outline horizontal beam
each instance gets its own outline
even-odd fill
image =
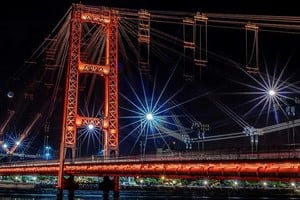
[[[185,161],[179,162],[153,162],[149,161],[143,162],[117,162],[113,161],[107,162],[97,162],[86,164],[88,163],[80,162],[73,164],[67,163],[64,168],[64,173],[67,175],[84,176],[129,176],[152,177],[159,177],[163,175],[170,177],[193,178],[237,179],[252,180],[287,180],[300,181],[300,163],[293,160],[273,160],[263,161],[259,160],[243,161],[207,161],[189,162]],[[53,162],[49,161],[44,163],[18,164],[14,164],[6,166],[0,166],[0,175],[57,175],[59,167],[57,162]]]

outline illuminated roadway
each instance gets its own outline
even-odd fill
[[[300,149],[295,151],[270,153],[250,154],[226,154],[221,155],[213,154],[208,155],[200,154],[171,154],[158,156],[156,155],[147,155],[143,158],[139,157],[124,157],[116,159],[112,159],[88,158],[72,162],[66,161],[64,170],[66,175],[85,176],[129,176],[152,177],[159,177],[163,175],[169,177],[192,178],[231,179],[254,180],[273,180],[300,181]],[[0,175],[57,175],[59,168],[58,160],[39,160],[33,161],[20,162],[8,164],[4,164],[0,166]]]

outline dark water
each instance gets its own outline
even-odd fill
[[[227,199],[247,200],[262,199],[286,199],[284,200],[300,199],[300,194],[291,196],[287,195],[275,195],[269,196],[264,194],[260,195],[253,193],[246,194],[240,195],[229,192],[221,194],[214,194],[213,192],[208,195],[198,191],[191,191],[187,190],[179,191],[173,191],[157,190],[153,191],[139,190],[122,190],[117,198],[111,191],[106,197],[101,191],[75,191],[75,194],[73,200],[90,200],[94,199],[109,200],[156,200],[176,200],[183,199],[181,200],[190,199],[216,200]],[[0,200],[56,200],[56,191],[47,190],[36,193],[30,192],[32,193],[19,191],[17,192],[0,191]],[[67,192],[64,192],[64,199],[69,200]]]

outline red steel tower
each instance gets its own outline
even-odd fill
[[[64,173],[64,161],[66,157],[66,151],[71,149],[73,162],[76,154],[76,137],[78,128],[90,124],[99,127],[103,130],[103,134],[104,157],[113,157],[119,155],[118,132],[118,72],[117,68],[118,54],[118,12],[112,9],[100,7],[91,7],[79,4],[73,4],[70,25],[69,45],[66,78],[62,132],[62,140],[60,146],[60,159],[59,157],[60,167],[58,177],[58,189],[64,189],[63,181]],[[102,118],[80,116],[77,112],[78,108],[78,90],[79,74],[86,73],[96,74],[103,77],[105,94],[104,101],[104,117]],[[104,43],[105,47],[104,64],[99,64],[87,63],[81,60],[82,42],[81,33],[82,35],[82,23],[90,23],[104,27],[105,40]]]

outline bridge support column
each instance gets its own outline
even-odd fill
[[[74,180],[74,176],[72,175],[70,175],[69,178],[64,178],[63,181],[63,186],[62,188],[58,188],[56,197],[58,197],[55,199],[59,200],[63,200],[63,193],[64,189],[68,190],[68,199],[72,200],[73,198],[74,200],[74,191],[79,188],[79,186]]]
[[[100,184],[99,182],[99,189],[103,191],[103,199],[107,199],[109,194],[109,191],[112,190],[113,190],[113,181],[108,177],[110,176],[105,176],[104,175],[103,180]]]
[[[68,192],[68,198],[69,200],[73,200],[74,198],[74,189],[69,189]]]
[[[74,191],[77,189],[79,189],[79,185],[74,181],[74,175],[70,175],[68,179],[65,179],[65,186],[67,187],[65,187],[68,191],[68,199],[74,199]]]
[[[117,176],[115,176],[113,182],[113,186],[114,198],[120,197],[119,196],[120,189],[119,184],[119,177]]]
[[[57,189],[56,200],[62,200],[63,198],[63,189]]]
[[[99,182],[99,189],[103,191],[103,199],[107,199],[109,195],[109,192],[110,190],[114,192],[114,198],[120,197],[119,196],[119,177],[117,176],[114,177],[112,181],[109,177],[110,176],[105,176],[104,175],[103,180],[100,184]]]

